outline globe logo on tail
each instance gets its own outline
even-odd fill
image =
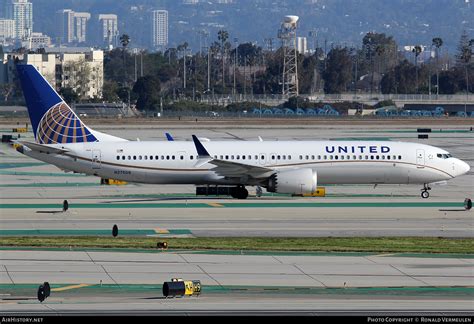
[[[41,144],[79,143],[88,142],[97,142],[97,139],[81,121],[71,109],[64,102],[60,102],[52,107],[44,114],[39,123],[37,131],[37,141]]]

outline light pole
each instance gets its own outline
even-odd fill
[[[234,68],[233,75],[233,95],[236,96],[236,67],[238,56],[238,38],[234,38],[235,48]]]

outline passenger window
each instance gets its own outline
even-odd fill
[[[133,156],[133,160],[136,160],[138,158],[135,156]]]
[[[131,156],[128,156],[128,160],[131,160]]]
[[[120,160],[120,156],[117,156],[116,159],[119,160]]]
[[[122,156],[122,160],[125,160],[126,157],[124,156]]]
[[[216,156],[215,154],[214,159],[217,159],[217,155]]]
[[[173,154],[172,159],[173,160],[175,160],[175,156]]]
[[[337,159],[339,158],[336,154],[335,159],[335,160],[339,160]]]
[[[344,156],[342,154],[341,159],[342,160],[344,160]]]
[[[311,157],[312,160],[315,160],[315,156],[313,154]]]
[[[377,154],[376,159],[379,160],[379,155],[378,156]]]
[[[280,156],[279,154],[277,157],[277,158],[279,161],[281,157]]]
[[[167,157],[166,155],[166,160],[169,160],[170,158],[169,154]]]
[[[332,155],[328,157],[330,158],[328,159],[333,160],[333,156]]]
[[[290,154],[288,157],[288,160],[292,160],[290,159],[292,158]]]
[[[381,157],[383,161],[385,158],[386,157],[382,155]]]
[[[370,159],[369,158],[366,154],[365,159],[366,160]]]
[[[245,154],[244,156],[243,154],[242,159],[245,160],[246,158]]]
[[[145,155],[144,158],[146,161],[148,158],[148,156]]]
[[[155,156],[155,160],[159,160],[159,156]]]
[[[388,154],[387,159],[390,160],[390,155],[389,156]]]
[[[324,160],[327,160],[327,156],[325,154],[324,156]]]
[[[362,160],[363,158],[363,156],[361,155],[359,155],[359,160]]]
[[[220,159],[223,160],[223,155],[220,155]]]
[[[240,155],[237,155],[236,158],[238,161],[240,159]]]
[[[393,159],[394,160],[398,159],[397,158],[394,154]]]
[[[399,154],[398,159],[401,160],[402,158],[401,154],[400,156]]]
[[[307,154],[305,157],[306,160],[309,160],[309,156]]]
[[[184,160],[184,156],[180,156],[180,159],[183,160]]]
[[[370,156],[370,159],[373,160],[374,160],[374,156]]]
[[[252,159],[250,154],[249,156],[248,154],[248,159],[251,160]]]
[[[190,160],[193,160],[194,158],[194,156],[190,155]]]
[[[318,160],[321,160],[321,155],[318,155]]]
[[[302,160],[303,158],[302,154],[301,156],[300,154],[299,159]]]
[[[234,160],[234,155],[231,155],[231,160]]]
[[[152,160],[153,160],[153,156],[150,156],[149,159]]]
[[[225,159],[228,160],[229,158],[228,154],[227,156],[226,154]]]

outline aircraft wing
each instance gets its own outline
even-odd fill
[[[193,134],[193,140],[197,150],[199,159],[196,165],[198,167],[208,163],[215,165],[211,170],[215,172],[219,175],[228,178],[239,178],[247,176],[255,178],[265,178],[270,176],[274,171],[273,169],[265,167],[249,165],[241,163],[217,159],[212,158],[212,157],[207,151],[197,137]]]
[[[15,141],[18,143],[34,151],[45,153],[54,154],[63,154],[69,152],[67,149],[61,149],[42,144],[24,141]]]

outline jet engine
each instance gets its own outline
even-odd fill
[[[317,188],[317,172],[309,168],[304,168],[302,169],[286,170],[280,171],[272,175],[268,180],[267,191],[270,192],[290,194],[300,195],[313,193]]]

